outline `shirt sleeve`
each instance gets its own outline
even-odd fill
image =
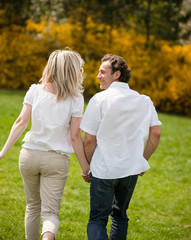
[[[34,93],[36,88],[36,84],[32,84],[28,91],[27,92],[24,98],[23,104],[26,103],[31,104],[29,105],[33,105],[34,97]]]
[[[93,97],[89,102],[86,109],[83,117],[82,120],[80,127],[82,130],[91,135],[95,135],[94,136],[97,134],[101,121],[101,115],[98,103],[97,102],[95,97]]]
[[[161,121],[159,121],[158,116],[158,115],[154,106],[152,102],[151,103],[151,118],[150,127],[158,125],[158,126],[162,125]]]
[[[74,103],[72,113],[72,117],[81,117],[83,116],[84,106],[84,99],[82,95],[80,93],[79,96],[74,99]]]

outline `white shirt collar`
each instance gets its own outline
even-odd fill
[[[116,87],[120,87],[130,89],[130,88],[128,84],[128,83],[116,81],[115,81],[111,83],[109,87],[109,88]]]

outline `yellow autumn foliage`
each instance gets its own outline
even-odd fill
[[[134,29],[125,30],[123,27],[113,28],[107,25],[94,23],[89,16],[84,27],[79,23],[74,24],[68,18],[63,24],[58,24],[51,21],[47,22],[43,20],[39,23],[28,20],[26,28],[14,26],[10,29],[4,29],[0,36],[0,87],[27,89],[33,82],[38,82],[41,77],[42,71],[47,61],[49,54],[55,49],[68,47],[80,53],[86,62],[85,67],[85,73],[86,77],[84,81],[85,95],[88,99],[97,92],[100,91],[99,86],[99,82],[96,78],[100,64],[101,58],[107,53],[111,53],[123,56],[126,60],[132,71],[132,77],[129,83],[132,88],[150,96],[158,110],[166,112],[185,114],[191,117],[191,45],[182,46],[178,45],[170,46],[168,42],[162,41],[156,41],[151,38],[152,47],[146,47],[145,36],[141,34],[137,34]]]
[[[0,87],[3,87],[17,89],[25,89],[29,87],[32,83],[37,82],[41,74],[43,67],[46,61],[45,56],[47,49],[40,44],[39,46],[39,41],[35,39],[29,35],[25,33],[23,33],[21,28],[16,26],[12,26],[12,30],[8,29],[4,30],[0,36]]]

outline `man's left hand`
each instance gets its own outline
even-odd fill
[[[85,182],[90,182],[91,181],[90,177],[90,173],[86,173],[82,172],[82,176]]]

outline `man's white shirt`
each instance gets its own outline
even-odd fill
[[[108,89],[94,95],[89,102],[83,117],[81,125],[81,129],[91,135],[97,136],[97,145],[92,158],[90,168],[93,176],[102,179],[110,179],[121,178],[142,173],[142,172],[147,171],[150,167],[147,160],[143,156],[144,146],[149,134],[149,128],[156,125],[161,125],[161,123],[158,119],[158,116],[154,106],[149,96],[141,95],[137,92],[130,89],[128,83],[117,82],[113,82]]]

